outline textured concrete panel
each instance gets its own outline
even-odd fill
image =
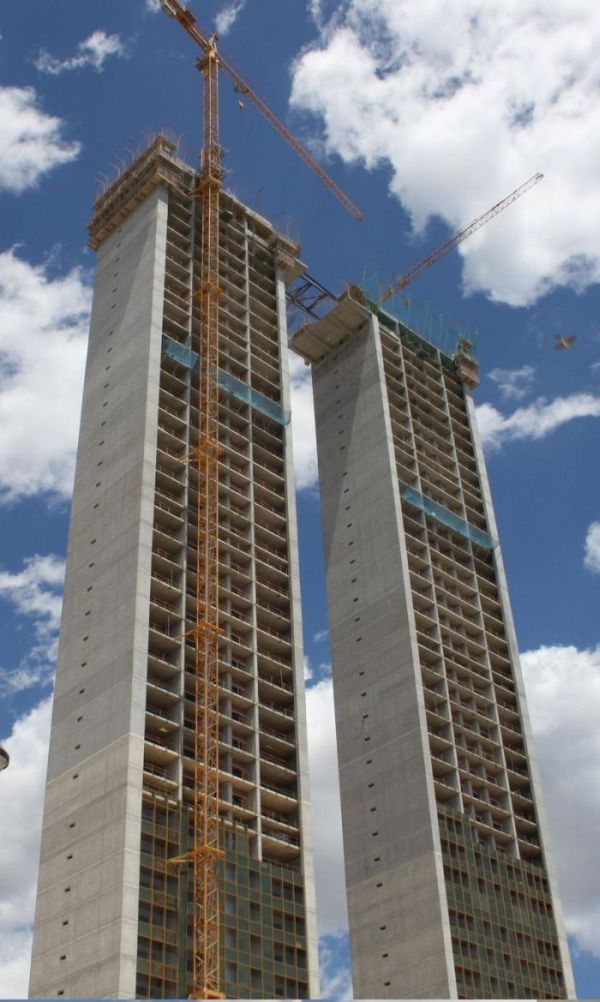
[[[46,797],[30,991],[33,998],[57,994],[104,997],[135,997],[140,820],[148,617],[148,583],[151,551],[157,404],[148,398],[148,383],[156,384],[160,353],[167,196],[158,189],[99,250],[72,514]],[[125,942],[130,964],[121,963]]]
[[[376,325],[367,324],[313,371],[337,730],[347,887],[355,996],[381,998],[449,996],[452,983],[451,960],[440,887],[440,863],[433,837],[435,808],[423,737],[423,715],[416,675],[416,653],[402,549],[401,516]]]

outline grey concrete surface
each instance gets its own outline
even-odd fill
[[[158,189],[99,250],[68,552],[68,564],[52,725],[30,987],[30,996],[135,998],[140,827],[149,592],[156,441],[156,402],[148,387],[157,387],[160,356],[167,194]]]
[[[338,746],[347,889],[355,998],[386,998],[448,996],[454,988],[438,848],[435,841],[435,803],[424,740],[421,700],[415,670],[417,659],[401,530],[401,513],[376,320],[355,331],[329,359],[314,366],[313,373]]]

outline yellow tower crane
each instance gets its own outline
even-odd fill
[[[193,193],[201,200],[201,281],[194,295],[200,303],[199,427],[197,448],[194,454],[199,476],[197,520],[196,612],[194,625],[187,635],[193,639],[195,651],[195,765],[193,801],[194,837],[192,852],[172,862],[191,864],[193,871],[193,989],[189,997],[199,999],[223,998],[220,986],[219,891],[219,802],[218,755],[219,725],[218,658],[219,650],[218,509],[219,442],[218,411],[219,319],[219,204],[224,175],[219,137],[218,72],[221,68],[233,81],[235,90],[250,101],[357,220],[363,216],[300,142],[218,52],[216,35],[206,36],[198,29],[194,15],[177,0],[160,0],[163,11],[178,22],[203,51],[198,66],[203,76],[203,138],[198,187]]]
[[[431,253],[408,271],[395,279],[390,287],[379,296],[378,303],[383,303],[410,284],[412,280],[451,251],[541,181],[544,175],[538,172],[512,192],[439,246]]]

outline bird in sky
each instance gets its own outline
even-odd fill
[[[556,335],[556,339],[553,347],[557,350],[563,350],[571,347],[575,341],[576,337],[572,335],[568,336],[564,336]]]

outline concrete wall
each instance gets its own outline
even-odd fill
[[[157,409],[166,239],[167,193],[157,189],[99,249],[70,534],[46,796],[30,990],[30,996],[135,998],[142,768]]]
[[[377,322],[372,318],[325,361],[313,367],[313,374],[340,777],[346,873],[355,998],[449,997],[456,993],[425,717],[420,682],[407,565],[402,534],[402,521]]]

